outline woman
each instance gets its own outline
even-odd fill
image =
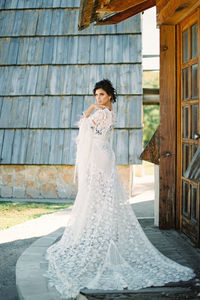
[[[49,261],[49,269],[46,275],[49,279],[65,299],[76,297],[82,288],[95,289],[116,290],[130,289],[134,290],[151,286],[161,286],[169,282],[176,282],[182,280],[189,280],[195,276],[193,270],[177,263],[162,255],[150,242],[144,233],[130,205],[118,175],[112,144],[113,129],[115,122],[115,118],[112,105],[116,100],[115,90],[109,80],[103,80],[96,83],[93,91],[98,103],[90,106],[79,121],[79,134],[77,140],[76,173],[78,177],[78,191],[69,222],[61,239],[47,250],[46,257]]]

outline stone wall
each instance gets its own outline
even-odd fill
[[[0,165],[0,200],[12,198],[17,201],[17,199],[23,200],[43,200],[47,199],[64,200],[70,201],[75,199],[77,191],[77,185],[73,184],[74,166],[60,166],[28,165]],[[127,194],[130,195],[130,170],[131,166],[118,166],[119,175],[121,179]]]

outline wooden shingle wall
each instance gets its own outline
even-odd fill
[[[58,164],[73,165],[75,161],[75,141],[78,131],[76,124],[82,113],[91,103],[95,102],[92,92],[95,82],[105,78],[110,78],[117,90],[119,96],[114,106],[117,118],[114,141],[117,163],[126,165],[140,163],[139,156],[142,150],[142,77],[141,54],[141,25],[140,14],[117,25],[107,26],[92,26],[84,31],[78,32],[78,23],[79,1],[75,0],[0,0],[0,7],[0,108],[0,154],[1,164]]]

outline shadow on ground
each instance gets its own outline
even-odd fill
[[[37,238],[31,238],[29,239],[21,240],[17,240],[12,242],[0,244],[0,295],[0,299],[3,300],[18,300],[16,285],[15,268],[18,259],[25,249],[31,245]]]

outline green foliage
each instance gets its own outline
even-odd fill
[[[158,126],[160,121],[160,117],[159,106],[157,105],[144,105],[143,108],[143,121],[144,125],[143,132],[143,146],[144,148],[153,135]]]
[[[144,71],[143,74],[143,88],[159,88],[159,72],[157,71]]]

